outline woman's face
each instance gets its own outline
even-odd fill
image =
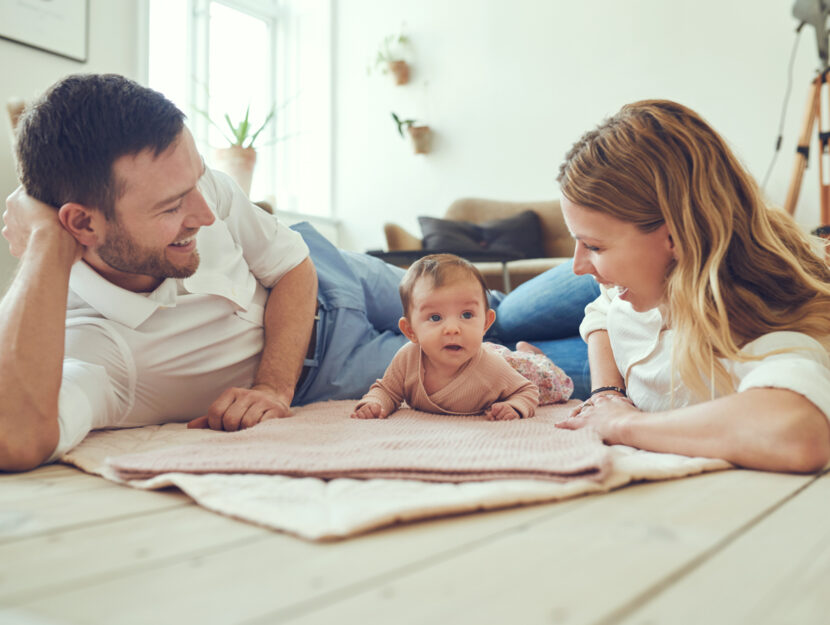
[[[618,288],[620,298],[629,302],[636,311],[641,312],[660,306],[664,299],[667,273],[673,261],[673,243],[665,223],[651,233],[644,233],[632,224],[600,212],[580,206],[562,196],[561,205],[564,219],[571,234],[576,241],[574,256],[574,272],[579,275],[591,274],[604,286]]]

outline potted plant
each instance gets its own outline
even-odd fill
[[[209,122],[218,129],[229,143],[228,147],[214,149],[215,167],[231,176],[246,194],[250,194],[251,183],[257,155],[254,143],[258,137],[275,115],[275,109],[271,110],[262,123],[256,128],[250,123],[250,106],[249,104],[241,121],[235,123],[227,113],[223,116],[228,128],[221,126],[208,117]]]
[[[409,65],[404,58],[404,49],[408,48],[410,42],[408,37],[402,33],[395,35],[389,35],[384,38],[379,46],[375,61],[375,68],[380,70],[383,73],[391,72],[394,76],[397,85],[403,85],[409,83],[410,73],[410,69]]]
[[[416,154],[426,154],[430,152],[432,133],[430,127],[426,125],[415,126],[417,120],[411,119],[400,119],[394,111],[391,115],[397,126],[397,129],[401,137],[405,137],[403,130],[405,126],[413,142],[414,150]]]

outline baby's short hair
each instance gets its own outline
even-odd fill
[[[478,281],[481,286],[483,301],[485,309],[489,309],[488,296],[488,289],[485,281],[479,270],[471,263],[465,259],[453,254],[442,253],[425,256],[419,259],[409,267],[399,286],[399,292],[404,313],[408,319],[410,312],[412,292],[418,279],[425,277],[431,278],[434,287],[439,287],[456,277],[468,278]]]

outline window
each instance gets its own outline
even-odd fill
[[[251,126],[258,128],[273,110],[273,118],[256,140],[257,162],[251,187],[251,199],[269,201],[278,211],[323,217],[331,217],[330,184],[330,0],[148,0],[148,52],[147,85],[164,93],[186,113],[189,125],[208,164],[215,166],[214,149],[229,144],[222,134],[230,134],[224,115],[237,124],[249,109]]]

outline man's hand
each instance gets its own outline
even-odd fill
[[[512,420],[520,418],[519,414],[512,406],[505,402],[495,402],[484,414],[489,420]]]
[[[381,405],[375,402],[369,402],[354,411],[350,416],[351,418],[366,419],[378,419],[376,418],[385,419],[388,415]]]
[[[291,415],[290,401],[266,385],[258,385],[249,389],[239,388],[230,388],[223,392],[213,403],[208,410],[208,414],[188,422],[188,428],[208,428],[216,430],[233,431],[248,428],[268,419],[287,417]]]
[[[8,240],[10,253],[17,258],[21,257],[29,245],[33,234],[39,231],[49,231],[57,233],[76,246],[75,261],[83,255],[84,249],[62,225],[58,216],[58,210],[29,196],[20,185],[6,200],[6,209],[3,214],[4,227],[1,234]]]

